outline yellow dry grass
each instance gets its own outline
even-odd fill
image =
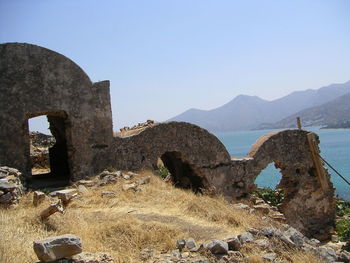
[[[175,248],[176,240],[180,238],[194,237],[198,242],[213,239],[219,239],[242,232],[253,227],[257,228],[274,222],[262,222],[258,215],[252,215],[242,210],[233,210],[223,198],[196,195],[191,192],[175,188],[165,183],[158,177],[147,171],[143,171],[134,181],[149,176],[151,177],[151,183],[141,186],[142,190],[138,192],[121,190],[126,181],[121,179],[117,183],[98,188],[89,188],[89,192],[75,199],[66,210],[64,214],[54,214],[44,223],[38,219],[39,212],[48,205],[49,199],[37,208],[32,205],[32,193],[25,195],[18,206],[12,209],[0,210],[0,262],[17,263],[33,262],[37,260],[32,248],[32,242],[46,237],[70,233],[81,237],[83,241],[83,251],[88,252],[103,252],[110,253],[118,263],[131,262],[140,262],[139,254],[142,249],[148,248],[168,251]],[[295,253],[292,262],[314,262],[311,255],[307,255],[310,261],[300,261],[304,255]],[[115,196],[102,196],[102,191],[115,191]]]

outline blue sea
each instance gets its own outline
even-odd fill
[[[342,175],[350,182],[350,129],[320,129],[320,127],[307,127],[307,129],[319,135],[320,139],[321,156],[337,170]],[[242,131],[219,133],[214,133],[226,147],[232,157],[245,157],[256,140],[263,135],[276,130],[257,130],[253,131]],[[257,178],[255,183],[260,187],[264,187],[275,188],[281,179],[281,175],[278,169],[275,168],[273,164],[270,164]],[[343,181],[333,170],[326,166],[325,166],[331,175],[331,179],[336,190],[335,192],[337,196],[346,200],[350,201],[350,186]]]

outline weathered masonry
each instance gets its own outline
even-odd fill
[[[0,163],[6,165],[17,168],[29,177],[31,172],[29,153],[29,142],[28,119],[37,116],[46,115],[50,124],[50,129],[56,140],[56,144],[50,150],[51,172],[59,177],[64,177],[76,180],[93,174],[98,167],[99,162],[94,162],[103,151],[111,144],[112,136],[112,117],[110,104],[109,85],[108,81],[92,83],[82,69],[69,59],[53,51],[34,45],[14,43],[0,45],[0,146]]]
[[[318,175],[319,169],[314,163],[308,142],[308,132],[301,130],[287,130],[266,135],[259,139],[245,159],[232,159],[222,143],[213,135],[197,126],[186,123],[173,122],[149,125],[126,135],[113,137],[112,120],[108,81],[92,83],[87,75],[73,62],[64,56],[44,48],[30,44],[12,43],[0,45],[0,164],[14,167],[20,170],[27,178],[31,177],[28,130],[28,119],[40,115],[46,115],[50,124],[50,129],[57,142],[50,150],[51,173],[55,176],[65,178],[74,181],[93,175],[107,167],[119,169],[138,170],[144,168],[155,168],[159,158],[170,171],[175,185],[199,191],[204,188],[214,188],[229,200],[241,198],[255,190],[254,180],[268,164],[273,163],[280,169],[282,176],[279,186],[286,194],[281,208],[289,223],[307,235],[322,238],[328,237],[335,218],[335,206],[333,200],[334,191],[327,171],[321,168],[325,177],[321,183]]]

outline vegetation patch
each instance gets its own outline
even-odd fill
[[[259,188],[254,194],[256,196],[263,199],[265,202],[273,206],[277,206],[282,203],[282,202],[284,198],[284,191],[281,189],[260,188]]]

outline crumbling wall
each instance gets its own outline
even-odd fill
[[[298,229],[308,236],[313,236],[322,239],[329,238],[329,234],[334,223],[335,207],[333,200],[334,190],[327,174],[330,187],[327,191],[322,190],[316,174],[307,139],[307,131],[299,130],[288,130],[272,133],[264,136],[255,143],[246,158],[232,159],[223,145],[215,136],[196,126],[187,123],[171,122],[151,126],[133,135],[125,137],[116,137],[112,148],[113,152],[111,163],[121,169],[127,169],[138,170],[145,167],[154,168],[158,158],[162,158],[163,154],[174,153],[182,158],[184,163],[189,164],[195,176],[202,178],[202,187],[214,188],[229,200],[239,199],[248,195],[256,189],[255,180],[262,170],[266,168],[268,164],[273,163],[281,170],[282,178],[278,187],[284,190],[285,198],[280,208],[290,224]]]
[[[44,115],[54,118],[60,116],[65,127],[68,161],[71,179],[76,180],[94,173],[94,170],[106,164],[102,162],[92,165],[92,160],[103,151],[110,146],[112,138],[112,124],[108,81],[93,83],[80,67],[70,60],[62,55],[42,47],[20,43],[0,44],[0,146],[0,165],[15,167],[28,177],[31,173],[28,125],[28,118]]]
[[[281,169],[282,179],[279,185],[285,192],[286,196],[281,207],[289,223],[308,236],[313,236],[323,239],[329,237],[330,227],[334,224],[335,210],[333,199],[334,190],[327,176],[330,188],[323,191],[316,175],[307,140],[307,132],[300,130],[288,130],[269,134],[258,140],[246,158],[232,159],[222,143],[213,135],[197,126],[186,123],[175,122],[156,124],[150,122],[133,130],[123,130],[117,138],[112,136],[112,120],[108,81],[92,83],[86,74],[77,65],[67,58],[53,51],[30,44],[11,43],[0,44],[0,164],[17,168],[26,176],[30,175],[30,170],[28,118],[47,114],[53,134],[56,138],[56,145],[50,151],[50,161],[53,166],[66,158],[69,165],[63,169],[63,173],[69,172],[73,181],[92,175],[96,172],[107,167],[129,170],[139,170],[143,168],[155,168],[159,158],[171,169],[178,186],[198,190],[202,187],[207,188],[214,188],[228,200],[236,199],[249,195],[255,188],[254,181],[259,174],[269,163],[273,163]],[[52,170],[62,174],[62,170],[51,167]]]

